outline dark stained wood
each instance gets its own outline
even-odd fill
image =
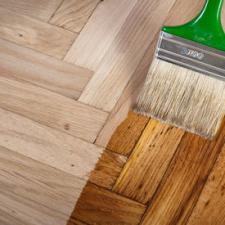
[[[147,203],[153,195],[165,172],[171,160],[184,133],[182,130],[165,125],[158,122],[154,120],[150,120],[148,124],[136,146],[131,156],[125,166],[113,189],[116,192],[143,203]]]
[[[131,111],[128,115],[128,116],[124,122],[118,127],[116,131],[113,135],[108,145],[107,144],[107,149],[111,149],[110,150],[121,154],[128,155],[131,153],[140,136],[149,120],[149,118],[142,116],[132,112]]]
[[[135,225],[139,224],[141,218],[145,210],[145,206],[141,204],[121,196],[89,183],[85,188],[76,206],[75,212],[73,213],[71,217],[85,222],[89,224],[106,225]]]
[[[97,164],[95,169],[91,174],[89,181],[101,187],[104,187],[108,189],[112,189],[113,186],[119,176],[121,172],[123,167],[127,160],[127,157],[112,152],[108,150],[105,150],[102,155],[98,163]]]
[[[207,140],[195,135],[188,133],[186,133],[177,149],[176,153],[155,195],[152,199],[146,214],[142,223],[142,225],[166,225],[177,224],[182,225],[186,223],[196,203],[209,174],[225,142],[225,126],[217,139],[213,141]]]

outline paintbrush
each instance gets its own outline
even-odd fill
[[[152,63],[144,85],[138,98],[134,111],[151,117],[207,138],[213,138],[217,133],[222,123],[225,113],[225,36],[221,21],[221,13],[223,0],[206,0],[204,7],[198,16],[191,21],[183,25],[173,27],[167,26],[163,27],[160,35],[156,51],[156,56]]]

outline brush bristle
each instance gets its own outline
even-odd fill
[[[225,114],[225,82],[202,74],[158,59],[154,59],[148,74],[146,81],[138,99],[135,109],[136,112],[146,115],[181,128],[207,138],[213,138],[217,133],[222,123],[223,118]]]

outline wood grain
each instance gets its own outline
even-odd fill
[[[0,216],[0,223],[6,225],[27,225],[31,224],[38,225],[42,224],[49,225],[56,224],[61,225],[65,225],[74,207],[74,203],[78,198],[83,186],[85,185],[85,181],[56,169],[14,152],[0,146]]]
[[[128,84],[124,90],[120,98],[114,108],[110,114],[108,119],[106,123],[98,136],[96,142],[98,145],[106,147],[117,128],[124,120],[126,120],[128,112],[132,110],[133,106],[136,101],[138,95],[143,84],[154,54],[156,43],[158,39],[158,35],[157,34],[152,43],[147,50],[145,54],[137,68],[134,74],[130,80]],[[136,136],[135,132],[133,136]],[[116,132],[115,136],[118,133]]]
[[[131,153],[141,134],[147,124],[149,120],[149,118],[142,116],[136,114],[132,112],[130,112],[128,116],[124,122],[119,126],[113,135],[108,145],[107,144],[107,149],[109,149],[112,151],[119,153],[119,154],[128,155]]]
[[[68,225],[86,225],[86,224],[75,219],[70,219],[67,224]]]
[[[24,48],[17,45],[4,40],[0,40],[0,76],[11,78],[18,80],[23,80],[41,87],[74,99],[78,99],[82,91],[92,76],[92,72],[86,69],[70,64],[61,61],[56,59],[37,52],[30,49]]]
[[[73,63],[82,66],[91,70],[96,71],[102,60],[122,26],[125,21],[131,10],[134,6],[137,0],[108,0],[106,1],[102,1],[98,6],[79,36],[74,43],[65,57],[65,61]]]
[[[23,155],[43,163],[83,179],[88,179],[90,171],[94,168],[96,163],[100,157],[103,149],[74,137],[45,126],[23,117],[2,109],[0,109],[0,121],[1,119],[0,128],[0,145]]]
[[[85,105],[81,103],[49,91],[26,83],[16,81],[2,77],[0,77],[0,104],[2,108],[9,110],[22,115],[33,120],[53,128],[55,128],[64,132],[83,139],[93,142],[105,122],[107,117],[107,113],[101,111]]]
[[[141,204],[128,199],[111,192],[104,189],[91,184],[88,184],[85,188],[76,206],[75,212],[72,216],[72,218],[76,218],[89,224],[108,225],[113,224],[120,225],[137,225],[145,209],[145,206]]]
[[[225,212],[224,203],[225,199],[224,195],[225,187],[225,182],[224,178],[225,174],[225,168],[224,164],[225,160],[225,146],[224,146],[220,155],[213,169],[201,194],[197,204],[189,220],[188,225],[197,225],[201,224],[208,225],[218,225],[225,224]]]
[[[52,1],[46,0],[18,0],[0,0],[0,7],[2,7],[14,12],[14,13],[18,13],[32,17],[45,21],[48,21],[57,8],[61,2],[61,0],[50,0]]]
[[[51,19],[50,22],[51,23],[74,32],[78,32],[79,33],[87,22],[93,12],[100,1],[101,0],[63,0],[63,2],[54,15]]]
[[[164,20],[165,19],[163,15],[166,15],[175,1],[164,1],[161,5],[159,1],[154,0],[152,1],[144,0],[142,1],[138,1],[137,3],[127,18],[127,19],[111,46],[110,50],[109,50],[101,63],[101,65],[96,72],[91,80],[86,87],[79,100],[84,103],[94,106],[105,111],[111,111],[119,99],[123,91],[137,67],[145,52],[149,45],[153,40],[155,35],[158,31]],[[161,16],[158,18],[159,12]]]
[[[127,159],[124,155],[117,154],[108,150],[105,150],[102,155],[97,164],[94,171],[92,171],[92,172],[89,179],[90,182],[95,184],[101,187],[104,187],[108,189],[112,189],[112,188],[120,174],[124,165],[126,164]]]
[[[58,27],[45,23],[27,16],[24,16],[17,13],[14,13],[4,8],[0,8],[0,15],[1,13],[0,22],[0,38],[8,40],[15,43],[41,52],[54,57],[61,59],[66,53],[69,48],[76,37],[76,34]]]
[[[141,224],[145,225],[150,224],[158,225],[177,224],[182,225],[186,223],[196,203],[204,185],[209,173],[211,170],[225,142],[224,136],[225,134],[225,129],[223,129],[218,138],[213,141],[205,140],[199,137],[189,133],[186,133],[177,149],[176,153],[166,172],[162,181],[156,193],[151,202],[143,221]]]
[[[148,124],[136,146],[133,151],[133,152],[125,166],[113,189],[116,192],[143,203],[145,204],[151,199],[157,188],[172,158],[184,134],[182,130],[165,125],[158,122],[154,120],[150,120]]]

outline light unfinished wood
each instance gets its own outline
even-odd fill
[[[197,204],[189,220],[188,225],[197,225],[201,224],[208,225],[218,225],[225,224],[225,209],[224,205],[225,197],[224,198],[225,190],[225,180],[224,182],[225,169],[224,165],[225,159],[225,146],[224,146],[220,155],[213,169],[201,194]]]
[[[198,136],[188,133],[186,133],[177,149],[176,153],[171,162],[156,193],[152,199],[148,209],[141,224],[144,225],[165,225],[173,224],[182,225],[186,223],[198,199],[207,178],[213,166],[225,143],[224,134],[225,136],[225,126],[218,137],[218,138],[213,141],[206,140]]]
[[[71,45],[75,39],[77,35],[71,32],[38,20],[32,18],[27,16],[21,15],[17,12],[15,13],[3,8],[0,8],[0,15],[1,13],[0,22],[0,38],[8,40],[15,43],[41,52],[46,54],[60,59],[64,56]]]
[[[76,218],[89,224],[107,225],[111,224],[122,225],[138,225],[145,208],[145,206],[141,204],[128,199],[111,192],[104,189],[91,184],[88,184],[85,188],[76,206],[75,213],[72,214],[71,218]]]
[[[0,7],[2,7],[10,10],[14,12],[14,13],[18,13],[32,17],[45,21],[48,21],[59,5],[60,5],[61,1],[61,0],[35,0],[0,0]]]
[[[48,126],[55,128],[64,132],[83,139],[93,142],[105,122],[107,117],[107,113],[101,111],[88,106],[73,100],[49,91],[32,85],[27,83],[20,82],[6,78],[0,76],[0,106],[5,109],[9,110],[22,115],[33,120]]]
[[[37,52],[30,49],[25,48],[4,40],[0,40],[0,72],[1,70],[0,76],[11,78],[18,80],[23,80],[41,87],[74,99],[78,99],[82,91],[92,76],[92,72],[84,68],[63,62],[54,58],[45,55]]]
[[[149,118],[138,115],[132,112],[130,112],[127,118],[117,129],[109,142],[108,146],[107,144],[107,149],[109,149],[120,154],[127,155],[129,155],[132,151],[138,140],[149,120]]]
[[[126,196],[137,201],[141,202],[145,204],[151,199],[155,192],[176,150],[184,134],[183,131],[169,126],[161,124],[154,120],[150,120],[144,131],[133,152],[125,166],[116,183],[113,189],[116,192]]]
[[[92,183],[97,185],[101,187],[104,187],[108,189],[112,189],[112,188],[115,183],[121,172],[123,167],[127,161],[127,157],[123,156],[124,155],[117,154],[108,150],[105,150],[102,155],[94,170],[91,174],[89,180]]]
[[[147,50],[143,58],[137,68],[134,74],[127,85],[122,94],[116,105],[112,111],[109,116],[109,118],[97,138],[96,143],[102,146],[106,147],[117,128],[126,118],[130,110],[132,110],[134,104],[136,100],[142,86],[144,82],[147,72],[148,72],[155,49],[156,43],[158,38],[157,34],[156,37],[152,43]]]
[[[96,71],[105,55],[108,50],[113,42],[113,41],[123,25],[127,17],[137,1],[138,0],[108,0],[106,1],[102,1],[98,6],[79,36],[74,43],[65,57],[65,61],[73,63],[82,66],[91,70]]]
[[[175,1],[163,1],[163,5],[158,1],[152,1],[144,0],[142,1],[138,1],[125,22],[117,36],[113,42],[110,49],[107,53],[93,77],[86,87],[79,100],[84,103],[94,106],[105,111],[111,111],[114,107],[137,67],[145,52],[149,45],[153,40],[155,35],[166,17],[162,16],[167,14]],[[161,16],[158,18],[159,12]]]
[[[38,225],[42,224],[49,225],[55,224],[60,225],[66,225],[68,219],[74,207],[74,203],[78,198],[83,186],[85,185],[85,181],[69,174],[56,169],[14,152],[0,146],[0,223],[6,225],[29,225],[31,224]]]
[[[28,157],[73,175],[83,179],[88,179],[90,171],[95,167],[95,164],[100,157],[103,149],[67,134],[42,125],[26,118],[2,109],[0,109],[0,121],[1,119],[0,128],[0,145]]]
[[[93,12],[101,0],[63,0],[62,4],[60,6],[57,10],[53,17],[51,18],[50,23],[51,23],[69,30],[75,32],[80,32],[84,26],[87,22]]]

